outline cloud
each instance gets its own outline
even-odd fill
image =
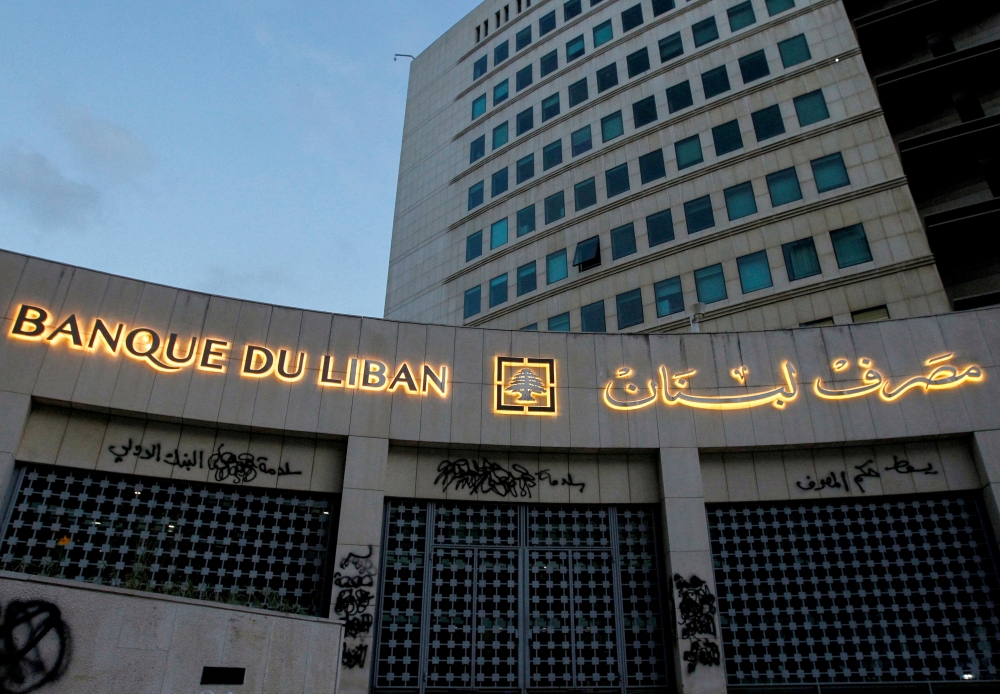
[[[54,162],[40,153],[11,149],[0,153],[0,198],[22,209],[40,229],[48,231],[59,229],[80,229],[86,227],[101,208],[102,198],[100,191],[90,185],[71,180],[64,176]]]
[[[253,296],[262,296],[262,290],[272,290],[298,284],[287,267],[276,265],[253,267],[234,268],[220,265],[215,265],[208,268],[207,274],[201,285],[205,291],[234,297]]]
[[[87,169],[101,174],[114,181],[121,182],[132,182],[138,177],[150,171],[155,165],[155,158],[139,138],[127,129],[111,122],[93,116],[88,109],[64,109],[57,112],[57,124],[62,134],[70,145],[80,165]]]

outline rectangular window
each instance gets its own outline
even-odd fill
[[[518,268],[517,271],[517,295],[520,296],[535,290],[537,285],[536,272],[536,265],[535,260]]]
[[[517,114],[516,119],[516,130],[517,136],[519,136],[533,128],[533,108],[529,106],[529,108]]]
[[[850,185],[850,181],[840,152],[810,161],[817,188],[819,193]]]
[[[678,169],[683,169],[702,162],[703,156],[699,135],[695,135],[675,143],[675,153]]]
[[[656,304],[657,316],[662,317],[684,311],[683,295],[680,278],[681,277],[677,276],[663,280],[654,284],[654,297]]]
[[[587,333],[601,333],[606,332],[606,327],[604,301],[600,301],[581,307],[581,331]]]
[[[543,100],[541,104],[541,121],[544,122],[560,114],[560,96],[558,92]]]
[[[490,246],[491,250],[506,244],[508,241],[508,220],[505,218],[491,224],[490,233]]]
[[[781,112],[779,107],[776,103],[776,105],[754,112],[751,115],[757,141],[760,142],[785,133],[785,129]]]
[[[595,49],[601,45],[610,41],[613,39],[613,29],[611,20],[607,20],[593,28],[593,39]]]
[[[570,314],[567,312],[549,318],[547,324],[547,330],[555,332],[570,332]]]
[[[495,127],[492,134],[492,147],[494,150],[506,144],[508,141],[509,132],[508,128],[508,124],[505,120],[505,122]]]
[[[508,173],[508,167],[504,167],[504,168],[494,173],[491,180],[491,197],[495,197],[507,191],[509,186]]]
[[[489,288],[489,304],[490,308],[497,306],[506,302],[508,298],[508,279],[506,273],[491,280]]]
[[[719,38],[718,28],[714,17],[710,17],[692,25],[692,31],[695,47],[699,47]]]
[[[468,197],[468,209],[470,210],[482,204],[484,200],[484,181],[480,181],[469,188]]]
[[[592,149],[592,143],[591,126],[588,125],[572,133],[571,138],[572,156],[577,156]]]
[[[517,236],[521,237],[534,231],[536,227],[535,206],[536,205],[532,204],[518,211],[516,216],[517,230]]]
[[[720,156],[733,151],[743,148],[743,144],[742,137],[738,120],[733,120],[713,128],[712,132],[716,156]]]
[[[760,50],[738,59],[743,83],[746,84],[769,75],[769,68],[766,56],[764,50]]]
[[[626,57],[627,67],[629,78],[634,77],[650,69],[650,62],[647,48],[644,47],[630,54]]]
[[[517,91],[520,91],[533,83],[532,65],[530,64],[516,72],[515,78]]]
[[[664,63],[677,57],[683,55],[683,44],[680,32],[676,32],[660,40],[658,44],[661,63]]]
[[[517,161],[516,168],[516,181],[518,185],[534,176],[534,154],[532,153]]]
[[[669,113],[673,113],[693,105],[693,97],[689,81],[685,81],[671,87],[666,90],[668,109]]]
[[[674,240],[675,236],[674,231],[671,211],[668,209],[646,217],[647,237],[649,246],[652,247]]]
[[[694,275],[698,300],[703,303],[708,304],[727,299],[723,268],[721,264],[715,264],[695,271]]]
[[[468,236],[466,243],[466,263],[482,255],[483,250],[482,237],[482,230],[479,230]]]
[[[844,268],[872,261],[873,259],[863,225],[859,223],[848,227],[836,230],[830,232],[831,238],[839,268]]]
[[[603,142],[607,142],[622,135],[624,131],[621,111],[617,112],[601,119],[602,135]]]
[[[827,119],[830,115],[821,89],[796,97],[793,101],[800,127],[804,127],[811,124]]]
[[[483,94],[475,99],[472,103],[472,121],[483,115],[486,112],[487,102],[486,94]]]
[[[762,289],[771,287],[773,284],[766,251],[757,252],[737,258],[737,262],[741,285],[742,294],[746,294]]]
[[[606,171],[606,191],[609,198],[613,197],[628,191],[630,188],[628,167],[627,162]]]
[[[596,205],[597,201],[596,184],[595,177],[574,185],[575,210],[579,211],[591,206]]]
[[[853,323],[863,323],[883,320],[887,320],[891,317],[885,305],[876,307],[853,312],[851,313]]]
[[[638,288],[621,294],[616,296],[616,304],[618,316],[618,329],[621,330],[644,323],[641,289]]]
[[[658,149],[639,157],[639,163],[641,183],[646,184],[659,179],[666,177],[665,166],[662,149]]]
[[[508,80],[504,80],[495,86],[493,92],[493,100],[494,106],[506,100],[509,95],[509,84]]]
[[[584,78],[568,86],[569,109],[585,101],[589,98],[587,78]]]
[[[791,167],[767,175],[766,179],[772,208],[803,199],[795,168]]]
[[[554,10],[540,17],[539,22],[539,37],[543,36],[552,31],[556,28],[556,14]]]
[[[568,266],[566,249],[563,249],[546,256],[546,283],[551,284],[564,279],[568,278]]]
[[[643,24],[644,20],[643,17],[641,4],[636,4],[636,5],[623,11],[621,14],[623,28],[623,32],[626,32]]]
[[[778,47],[782,62],[784,68],[789,68],[795,65],[808,61],[812,57],[804,34],[801,34],[778,43]]]
[[[561,139],[546,145],[543,149],[543,170],[548,170],[562,163],[563,159],[561,144]]]
[[[789,9],[793,8],[795,4],[794,0],[766,0],[766,5],[768,10],[769,16],[774,16]]]
[[[538,331],[538,324],[536,323],[532,323],[532,324],[525,326],[519,330],[523,331]]]
[[[477,286],[465,291],[464,297],[464,309],[463,318],[467,319],[481,312],[481,286]]]
[[[582,57],[585,53],[585,47],[584,36],[581,35],[567,42],[566,47],[566,62],[568,63],[578,58]]]
[[[515,39],[516,50],[519,51],[528,46],[532,43],[532,29],[530,25],[517,32]]]
[[[558,69],[558,54],[556,50],[554,50],[540,58],[540,77],[544,78],[544,77]]]
[[[564,192],[560,191],[544,199],[545,223],[549,224],[565,217],[565,211]]]
[[[729,91],[731,87],[726,66],[724,65],[708,71],[702,74],[703,89],[707,99],[723,93]]]
[[[509,56],[509,42],[506,40],[494,47],[494,66],[495,66],[506,60]]]
[[[486,74],[488,67],[488,57],[485,55],[475,61],[474,66],[474,81]]]
[[[684,203],[684,208],[687,231],[689,235],[709,228],[714,227],[715,223],[713,210],[710,196],[707,195]]]
[[[634,223],[630,223],[611,230],[612,258],[615,260],[637,253],[637,247],[634,229]]]
[[[582,13],[582,4],[581,0],[569,0],[564,3],[564,21],[568,21]]]
[[[749,0],[730,8],[727,11],[731,32],[735,32],[739,30],[755,23],[756,19],[752,4]]]
[[[618,85],[618,77],[615,62],[598,70],[596,74],[597,78],[597,85],[599,93]]]
[[[473,163],[485,155],[485,135],[481,135],[470,143],[470,164]]]
[[[811,237],[781,245],[786,267],[788,281],[793,281],[820,274],[821,270],[813,239]]]
[[[665,13],[675,7],[675,0],[652,0],[653,17],[655,17]]]
[[[578,243],[576,248],[573,265],[581,272],[597,267],[601,264],[600,243],[599,237],[595,236]]]
[[[729,220],[732,221],[757,213],[757,209],[754,192],[750,181],[724,189],[724,194]]]
[[[658,116],[656,108],[655,97],[651,96],[633,103],[633,115],[635,128],[638,128],[656,121]]]

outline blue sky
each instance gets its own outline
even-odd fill
[[[417,54],[475,6],[479,0],[297,0],[293,2],[154,0],[75,2],[40,0],[0,0],[0,248],[175,286],[298,307],[382,316],[409,63],[392,59],[395,52]]]

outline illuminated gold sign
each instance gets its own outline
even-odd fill
[[[555,359],[537,359],[510,357],[497,357],[494,382],[495,392],[494,411],[499,414],[518,415],[553,415],[557,414],[556,391]]]

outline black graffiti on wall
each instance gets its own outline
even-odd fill
[[[810,475],[806,475],[804,480],[797,480],[796,485],[801,491],[821,491],[825,489],[843,489],[847,492],[851,493],[850,476],[843,471],[837,472],[831,471],[827,476],[814,480]],[[936,475],[940,472],[934,469],[934,464],[929,462],[924,466],[919,468],[912,465],[908,460],[899,458],[893,454],[893,465],[883,468],[887,472],[891,471],[901,474],[913,474]],[[873,459],[868,459],[863,464],[853,466],[859,473],[852,478],[861,493],[866,493],[864,486],[865,480],[883,477]]]
[[[237,453],[223,450],[225,444],[219,444],[206,459],[205,450],[197,449],[182,453],[177,448],[164,452],[160,443],[144,447],[140,444],[134,444],[131,438],[120,446],[110,445],[107,450],[114,456],[114,463],[121,463],[128,455],[136,456],[138,460],[152,460],[183,469],[206,469],[214,473],[214,482],[224,482],[231,480],[233,484],[243,484],[252,482],[260,473],[273,476],[302,475],[302,470],[295,471],[291,470],[289,461],[271,468],[267,463],[269,459],[264,456],[255,456],[250,453]]]
[[[441,484],[443,490],[447,491],[450,487],[457,491],[467,489],[470,495],[492,493],[502,497],[532,497],[532,490],[540,483],[548,482],[550,486],[562,485],[584,491],[586,482],[574,482],[572,474],[560,479],[553,477],[550,470],[541,470],[536,476],[519,464],[513,464],[509,471],[497,463],[484,458],[480,460],[463,458],[454,460],[444,460],[440,462],[434,484]]]
[[[340,570],[335,573],[333,579],[337,592],[332,611],[345,622],[345,638],[364,640],[370,634],[373,624],[373,615],[369,609],[373,607],[375,568],[373,560],[373,548],[369,545],[367,554],[361,555],[350,552],[339,564]],[[368,645],[362,642],[349,649],[345,641],[342,659],[342,665],[346,668],[364,667]]]
[[[0,620],[0,694],[26,694],[57,680],[64,674],[70,659],[70,631],[62,619],[60,608],[50,602],[35,600],[31,601],[13,601],[9,603]]]
[[[715,619],[717,609],[715,596],[709,591],[707,583],[694,574],[687,580],[675,573],[674,582],[678,592],[681,630],[681,638],[690,640],[690,647],[683,655],[684,661],[688,663],[687,670],[689,674],[694,672],[698,665],[709,666],[718,666],[722,662],[719,647],[715,640],[717,633]]]

